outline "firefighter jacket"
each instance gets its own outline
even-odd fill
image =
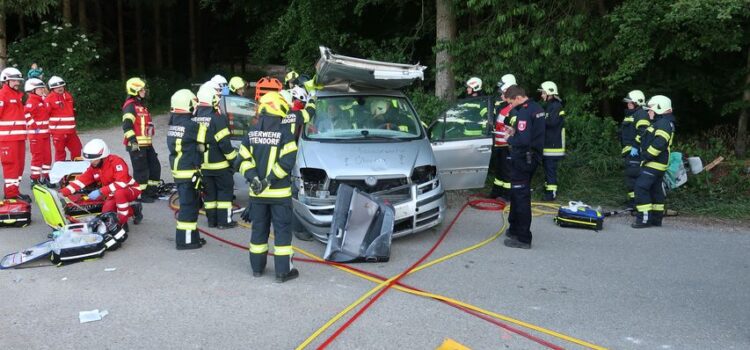
[[[621,144],[623,147],[621,153],[623,155],[628,155],[633,147],[640,149],[640,141],[641,137],[650,124],[650,120],[647,112],[639,106],[634,109],[626,109],[624,118],[621,125]]]
[[[538,154],[542,154],[544,146],[545,120],[545,112],[539,104],[529,99],[522,104],[517,106],[511,110],[511,125],[515,130],[514,135],[508,139],[511,149],[511,157],[525,157],[527,152],[533,152]]]
[[[249,183],[256,177],[261,180],[266,179],[269,185],[261,193],[257,194],[250,192],[250,201],[272,204],[289,202],[292,194],[290,174],[296,161],[297,147],[296,142],[289,126],[295,118],[291,113],[284,118],[268,114],[262,113],[257,124],[249,131],[247,136],[243,138],[239,153],[242,160],[239,171]]]
[[[548,103],[546,109],[544,142],[543,157],[563,157],[565,154],[565,134],[564,121],[565,113],[562,101],[556,98],[552,98]]]
[[[507,139],[508,139],[506,128],[506,123],[509,123],[510,121],[509,115],[512,108],[511,104],[505,104],[505,106],[499,108],[495,119],[495,123],[493,131],[494,141],[494,147],[507,147],[508,143]]]
[[[74,103],[72,96],[68,91],[65,91],[61,94],[52,91],[45,99],[50,109],[50,114],[49,125],[50,133],[54,135],[59,134],[69,134],[76,133],[76,127]]]
[[[167,134],[167,143],[170,154],[169,159],[170,163],[170,167],[175,183],[191,182],[195,174],[200,168],[203,161],[203,153],[198,149],[200,144],[205,143],[207,128],[191,119],[192,114],[175,114],[171,114]]]
[[[666,171],[668,165],[675,128],[674,123],[674,116],[670,113],[656,116],[652,125],[648,127],[641,138],[640,151],[642,159],[642,166],[654,169],[660,171]]]
[[[476,137],[481,136],[484,134],[487,123],[482,121],[487,121],[487,113],[488,111],[486,99],[476,99],[473,101],[469,101],[459,104],[458,107],[463,108],[469,111],[467,117],[462,121],[464,125],[463,135],[469,137]],[[481,94],[475,93],[470,96],[485,96]]]
[[[296,110],[291,111],[285,118],[286,124],[290,124],[290,130],[295,136],[295,141],[301,133],[302,128],[315,116],[316,112],[316,105],[311,101],[305,105],[304,109]],[[293,121],[288,119],[293,117]]]
[[[26,127],[26,120],[24,116],[24,106],[22,101],[23,93],[11,88],[6,84],[4,84],[0,90],[0,141],[18,141],[25,140],[27,132]]]
[[[139,185],[129,174],[129,169],[125,161],[121,157],[111,154],[103,159],[99,167],[89,166],[84,173],[78,176],[61,191],[61,195],[68,196],[98,181],[102,186],[99,190],[105,198],[119,189],[130,188],[140,194]]]
[[[43,97],[33,93],[29,93],[24,109],[29,138],[49,138],[49,123],[50,111],[48,106]]]
[[[124,103],[122,107],[122,126],[124,134],[123,144],[127,145],[131,142],[136,142],[141,147],[152,147],[152,138],[154,134],[154,127],[151,116],[148,110],[143,104],[142,100],[137,97],[129,97]]]
[[[203,142],[206,146],[206,151],[203,155],[203,161],[201,167],[201,171],[203,175],[212,175],[230,168],[237,154],[230,141],[230,132],[228,126],[228,120],[226,116],[218,114],[213,106],[198,106],[192,120],[202,125],[206,128],[205,139],[199,139],[198,142]]]

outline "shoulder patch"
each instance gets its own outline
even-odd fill
[[[520,131],[524,131],[526,130],[527,122],[524,120],[522,120],[518,122],[518,130]]]

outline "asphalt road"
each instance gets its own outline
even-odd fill
[[[627,217],[608,219],[602,232],[557,228],[549,215],[533,219],[534,246],[530,251],[504,248],[501,238],[483,247],[404,278],[405,283],[605,347],[623,349],[750,349],[750,231],[730,226],[701,226],[668,217],[661,229],[632,230]],[[261,278],[251,277],[247,252],[210,239],[202,250],[175,251],[173,217],[165,201],[146,205],[144,223],[131,227],[130,237],[123,247],[101,259],[64,266],[0,271],[0,314],[6,322],[0,329],[0,343],[5,348],[61,349],[210,348],[293,349],[339,311],[375,285],[328,266],[298,262],[301,278],[284,284],[275,284],[271,273]],[[448,337],[473,349],[537,349],[545,347],[522,336],[438,302],[390,290],[332,344],[333,349],[434,349]],[[486,239],[503,225],[499,213],[468,209],[430,260]],[[445,226],[395,241],[389,263],[355,265],[381,275],[392,276],[407,268],[432,246]],[[32,225],[24,229],[0,229],[0,254],[6,254],[43,241],[49,232],[35,207]],[[96,135],[107,140],[117,154],[124,155],[119,128],[82,134],[83,143]],[[107,310],[110,314],[96,322],[79,324],[78,312],[93,309]],[[247,228],[216,232],[223,237],[245,244],[250,240]],[[508,323],[512,326],[565,348],[578,348],[569,342]],[[296,245],[320,256],[325,248],[319,243],[294,241]],[[447,220],[454,218],[463,198],[453,193]],[[164,164],[168,155],[162,142],[157,149]],[[248,200],[243,188],[237,192],[240,205]],[[320,344],[333,328],[312,343]],[[168,168],[163,168],[163,178],[169,180]]]

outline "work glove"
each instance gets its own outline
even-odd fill
[[[252,203],[248,203],[248,205],[243,211],[241,214],[240,218],[247,223],[251,223],[252,219],[251,214],[251,209]]]
[[[89,199],[94,200],[98,199],[101,195],[101,191],[98,189],[89,193],[88,196]]]
[[[137,142],[131,141],[128,144],[129,147],[131,152],[139,152],[140,150],[140,148]]]
[[[257,177],[254,177],[250,184],[250,188],[253,192],[253,193],[257,195],[263,192],[263,191],[268,185],[268,184],[267,180],[261,180]]]
[[[637,157],[639,154],[639,152],[637,148],[633,147],[632,147],[630,151],[630,156],[633,157]]]

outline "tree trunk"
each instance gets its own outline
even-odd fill
[[[103,37],[104,33],[103,14],[102,6],[100,1],[94,1],[95,5],[96,21],[97,30]]]
[[[88,19],[86,5],[86,0],[78,0],[78,21],[80,29],[84,32],[88,32]]]
[[[22,14],[20,14],[18,19],[19,21],[19,39],[26,37],[26,31],[25,16]]]
[[[139,74],[143,74],[145,71],[144,53],[143,46],[143,27],[142,20],[141,1],[135,1],[135,25],[136,35],[135,39],[137,58],[137,62],[138,70]]]
[[[167,64],[168,68],[174,70],[174,52],[173,48],[174,44],[173,21],[173,16],[169,15],[171,16],[166,16],[167,34]]]
[[[153,1],[153,11],[154,18],[153,22],[154,28],[154,53],[155,57],[154,65],[156,69],[161,69],[163,65],[162,56],[162,49],[161,28],[161,24],[160,5],[158,1]]]
[[[66,23],[72,23],[72,17],[71,0],[62,0],[63,14],[63,22]]]
[[[437,52],[436,59],[436,70],[435,95],[441,99],[452,101],[455,99],[455,83],[452,68],[453,57],[447,49],[444,48]],[[451,5],[451,0],[436,0],[437,14],[436,23],[437,45],[442,45],[451,44],[455,41],[456,35],[456,23],[454,14]]]
[[[191,77],[196,79],[198,70],[197,57],[197,47],[196,30],[196,26],[195,7],[194,0],[188,0],[189,6],[189,29],[190,51],[190,61]]]
[[[744,158],[746,153],[747,143],[748,119],[750,119],[750,49],[748,49],[747,58],[747,70],[743,96],[744,107],[738,121],[738,128],[735,147],[735,153],[738,158]]]
[[[123,18],[123,7],[122,0],[117,0],[117,32],[119,51],[119,60],[121,80],[124,81],[126,80],[125,49],[124,47]]]
[[[5,13],[4,9],[0,9],[0,68],[5,68],[7,63],[7,45],[6,24],[6,20]]]

